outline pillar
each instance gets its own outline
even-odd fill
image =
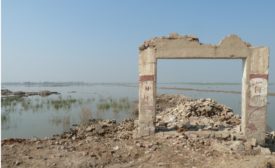
[[[139,56],[139,110],[138,131],[138,135],[139,137],[143,136],[147,136],[155,133],[155,118],[156,90],[156,64],[155,49],[151,47],[145,49],[140,51]]]
[[[269,50],[265,46],[261,48],[252,48],[251,55],[247,57],[244,61],[243,86],[242,91],[242,131],[247,139],[255,138],[258,144],[264,144],[265,142],[266,123],[267,111],[267,104],[268,82],[268,64]]]

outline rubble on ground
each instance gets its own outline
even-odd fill
[[[270,153],[268,148],[257,145],[255,138],[247,142],[241,131],[240,122],[241,124],[241,119],[239,115],[234,113],[232,109],[209,98],[203,99],[192,99],[184,96],[178,95],[170,95],[165,94],[157,96],[156,109],[156,128],[159,132],[173,130],[179,132],[190,140],[199,141],[206,141],[210,138],[214,148],[217,147],[217,150],[223,151],[234,152],[246,154],[250,153],[266,153],[264,154]],[[274,146],[275,142],[274,130],[273,132],[267,134],[266,140],[267,142],[266,146]]]
[[[66,132],[61,135],[57,135],[54,137],[57,137],[78,140],[86,139],[87,137],[98,136],[102,137],[103,138],[107,138],[128,139],[132,139],[132,132],[134,128],[134,123],[132,119],[128,119],[118,123],[114,120],[98,120],[92,119],[88,124],[84,125],[78,125],[73,128],[68,132]]]
[[[157,97],[157,105],[156,109],[157,114],[156,118],[156,126],[165,126],[169,129],[177,128],[181,128],[190,129],[191,127],[196,130],[202,129],[211,130],[216,130],[231,129],[239,125],[240,125],[240,116],[234,114],[232,109],[224,105],[220,104],[213,100],[208,98],[206,99],[193,99],[178,95],[161,95]]]
[[[248,167],[255,166],[255,160],[257,160],[257,166],[270,165],[275,167],[275,156],[274,152],[275,140],[275,132],[267,133],[267,142],[266,146],[259,146],[255,139],[246,140],[240,132],[240,117],[234,113],[231,109],[211,99],[193,99],[178,95],[159,95],[157,99],[156,133],[155,136],[144,137],[133,139],[133,133],[136,126],[133,119],[129,119],[121,122],[117,122],[112,120],[96,120],[92,119],[84,125],[76,125],[68,132],[48,138],[42,139],[14,139],[2,140],[2,166],[7,167],[103,167],[153,167],[157,166],[194,167],[221,167],[220,164],[224,164],[222,167],[232,167],[232,163],[238,163],[238,167]]]

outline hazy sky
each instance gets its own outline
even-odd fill
[[[248,0],[244,1],[236,0],[225,1],[217,0],[204,1],[192,0],[187,1],[181,0],[108,0],[2,0],[2,82],[12,82],[33,81],[37,82],[48,81],[75,81],[98,82],[138,82],[138,47],[143,41],[153,37],[167,35],[172,32],[177,32],[181,34],[190,34],[198,36],[201,42],[215,44],[229,34],[236,34],[253,45],[264,45],[270,47],[270,80],[275,83],[275,1],[269,0]],[[241,82],[242,65],[241,60],[160,60],[158,64],[158,82]]]

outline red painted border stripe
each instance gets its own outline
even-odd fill
[[[139,77],[139,80],[142,81],[154,81],[155,78],[154,75],[143,75]]]
[[[267,80],[268,78],[268,74],[250,74],[250,77],[249,75],[250,79],[257,78],[262,78]]]

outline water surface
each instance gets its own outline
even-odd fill
[[[138,89],[137,84],[100,84],[78,85],[31,85],[21,84],[19,85],[3,84],[2,87],[13,91],[39,91],[43,90],[56,91],[62,94],[58,95],[52,95],[47,97],[31,96],[10,105],[4,105],[2,102],[1,113],[2,128],[1,133],[2,139],[7,138],[28,138],[37,137],[42,138],[46,136],[50,136],[61,133],[68,130],[74,124],[78,124],[87,122],[87,120],[92,118],[97,119],[108,119],[120,121],[127,118],[134,118],[135,104],[138,98]],[[162,87],[192,88],[194,89],[240,91],[242,86],[239,84],[213,84],[185,83],[167,83],[163,84],[158,84],[157,94],[165,93],[170,94],[181,94],[195,98],[211,98],[232,108],[236,114],[240,114],[241,108],[241,94],[236,94],[213,92],[203,92],[183,90],[162,89]],[[275,127],[275,96],[268,96],[268,125],[274,129]],[[270,84],[269,92],[275,92],[275,86]]]

